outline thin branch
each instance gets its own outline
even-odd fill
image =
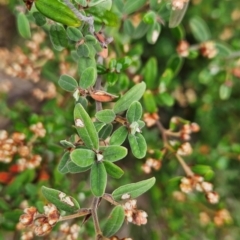
[[[94,225],[96,236],[102,235],[102,234],[99,223],[98,219],[97,210],[99,204],[99,200],[101,200],[97,197],[94,197],[92,204],[92,216],[94,224]]]
[[[191,169],[185,162],[182,158],[182,157],[177,154],[175,155],[181,165],[185,172],[187,176],[192,177],[194,176],[194,174]]]
[[[103,195],[103,199],[104,199],[112,204],[117,206],[120,205],[119,203],[114,200],[111,194],[104,193],[106,194]]]
[[[84,209],[80,209],[78,213],[70,215],[60,217],[59,221],[57,222],[64,221],[74,219],[80,217],[85,216],[91,213],[91,209],[83,208]]]
[[[168,142],[167,136],[165,132],[166,130],[163,126],[161,122],[160,121],[156,121],[156,124],[158,128],[161,133],[164,144],[164,146],[168,147],[167,146],[169,145]]]
[[[75,7],[69,0],[63,0],[66,5],[72,10],[78,19],[84,22],[86,22],[89,26],[89,30],[92,35],[94,35],[95,30],[94,25],[94,19],[91,15],[90,17],[85,16],[80,12]]]

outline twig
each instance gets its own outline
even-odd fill
[[[92,216],[94,224],[94,225],[96,236],[102,235],[102,234],[99,223],[98,219],[97,210],[99,204],[99,200],[101,200],[97,197],[94,197],[92,204],[92,210],[91,214],[92,212]]]
[[[106,194],[103,195],[103,199],[104,199],[112,204],[118,206],[116,205],[121,205],[119,203],[114,200],[111,194],[104,193]]]
[[[91,209],[83,208],[84,209],[80,209],[78,213],[70,215],[60,217],[59,221],[57,222],[64,221],[74,219],[80,217],[85,216],[91,213]]]
[[[92,35],[94,35],[95,30],[94,25],[94,19],[91,15],[90,17],[85,16],[78,11],[72,3],[68,0],[63,0],[66,5],[70,8],[79,19],[80,20],[87,23],[89,26],[89,30]]]
[[[194,176],[194,174],[191,169],[185,162],[182,158],[182,157],[177,154],[175,154],[176,157],[184,170],[187,176],[192,177]]]

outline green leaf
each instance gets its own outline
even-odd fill
[[[196,40],[200,42],[204,42],[210,39],[211,39],[211,33],[206,23],[202,18],[196,16],[192,18],[191,18],[189,23],[192,33]]]
[[[80,78],[79,85],[82,89],[86,89],[94,85],[96,81],[97,75],[97,71],[95,67],[89,67],[85,69],[82,73]]]
[[[144,106],[147,112],[149,113],[153,113],[157,111],[157,108],[155,100],[153,95],[151,91],[146,91],[144,94],[143,98]]]
[[[143,82],[138,84],[137,84],[134,86],[119,99],[115,104],[113,108],[113,109],[116,114],[124,111],[128,109],[132,102],[137,101],[141,98],[146,88],[146,84]]]
[[[69,172],[73,174],[87,171],[88,170],[92,167],[91,166],[85,167],[80,167],[73,162],[72,161],[68,162],[68,165],[67,165]]]
[[[152,178],[135,183],[133,183],[125,185],[122,186],[113,191],[112,195],[115,201],[117,201],[121,200],[123,195],[125,194],[129,194],[130,196],[130,198],[134,199],[138,197],[147,191],[154,185],[156,180],[154,176],[153,178]]]
[[[147,149],[147,145],[144,137],[139,133],[134,134],[136,135],[129,134],[128,137],[129,143],[133,154],[136,158],[140,159],[144,157],[145,157]]]
[[[218,53],[217,54],[217,55],[222,57],[226,57],[233,53],[233,52],[232,48],[225,43],[218,42],[214,42],[216,48]]]
[[[75,145],[73,143],[66,140],[61,140],[60,143],[63,147],[68,148],[75,148]]]
[[[78,103],[78,104],[75,105],[74,112],[74,119],[76,124],[76,121],[80,121],[81,122],[81,126],[76,126],[77,131],[80,137],[83,141],[86,146],[86,147],[91,148],[97,150],[99,146],[98,135],[93,123],[87,112],[85,110],[82,105]]]
[[[70,157],[72,161],[73,162],[77,165],[83,168],[90,166],[93,164],[96,157],[94,152],[92,150],[86,149],[76,149],[71,152]]]
[[[98,133],[100,139],[104,140],[108,138],[111,134],[113,127],[113,125],[111,124],[107,124],[99,131],[99,135]]]
[[[169,26],[170,28],[174,28],[178,26],[181,22],[185,14],[188,7],[188,2],[184,2],[184,5],[182,9],[177,9],[173,10],[172,8],[170,15],[169,22]]]
[[[155,57],[151,57],[147,62],[143,68],[142,71],[142,73],[144,80],[146,83],[147,88],[151,89],[155,89],[157,86],[156,78],[158,73],[157,68],[158,70],[158,66],[157,59]]]
[[[85,10],[85,12],[94,16],[94,23],[106,24],[104,25],[108,26],[112,26],[113,27],[118,25],[119,23],[119,19],[117,15],[113,12],[108,10],[105,8],[101,8],[100,5],[99,5],[92,7]]]
[[[58,170],[61,174],[65,174],[69,172],[67,164],[68,164],[70,158],[70,154],[69,151],[66,151],[62,157],[60,161],[58,166]]]
[[[110,139],[110,140],[109,144],[112,145],[122,145],[122,143],[126,140],[128,133],[128,131],[126,127],[124,126],[122,126],[118,128],[112,135]]]
[[[48,201],[55,205],[58,209],[63,210],[67,212],[73,213],[80,209],[79,203],[72,197],[70,196],[68,196],[64,193],[55,189],[45,187],[44,185],[41,189],[44,196]]]
[[[90,52],[89,48],[87,44],[80,44],[77,49],[77,52],[80,57],[89,57],[90,53]]]
[[[21,13],[19,13],[17,17],[17,25],[19,34],[24,38],[28,39],[31,38],[31,34],[30,25],[28,20],[25,14]]]
[[[105,125],[105,123],[99,122],[94,122],[94,126],[95,126],[97,132],[99,132]]]
[[[148,24],[154,24],[154,23],[156,19],[156,13],[153,11],[148,11],[143,17],[143,21]]]
[[[149,44],[155,44],[157,41],[161,32],[161,27],[160,23],[156,22],[148,29],[147,34],[147,40]]]
[[[94,58],[92,58],[86,57],[88,58],[83,57],[79,59],[78,64],[78,74],[81,76],[83,72],[86,69],[90,67],[96,68],[96,62]]]
[[[114,178],[118,179],[121,178],[124,173],[124,171],[119,167],[113,163],[108,161],[103,161],[104,165],[108,175],[109,175]]]
[[[159,81],[160,84],[163,83],[166,85],[164,86],[168,86],[173,78],[174,77],[174,73],[173,70],[172,70],[168,68],[163,72],[163,73],[160,78]]]
[[[126,156],[128,152],[126,148],[121,146],[118,146],[112,145],[110,146],[104,147],[100,147],[100,151],[101,151],[103,156],[103,160],[113,162],[117,161],[124,158]]]
[[[170,68],[173,74],[173,76],[176,76],[180,70],[183,64],[183,59],[181,58],[177,55],[173,55],[169,60],[167,63],[167,67],[169,70]]]
[[[104,110],[98,111],[95,116],[96,116],[97,119],[102,122],[108,124],[106,123],[110,123],[113,122],[116,116],[114,112],[112,111],[114,110],[106,109]]]
[[[91,190],[94,196],[99,197],[101,197],[105,192],[105,190],[107,182],[107,173],[104,165],[103,162],[97,162],[93,164],[91,168],[90,180]]]
[[[123,13],[128,15],[132,13],[137,11],[139,9],[145,5],[146,1],[147,0],[127,0],[125,3],[123,10]]]
[[[92,6],[100,5],[101,8],[105,9],[110,10],[112,6],[112,0],[91,0],[93,1],[89,2],[89,7],[94,7]]]
[[[78,29],[74,27],[68,27],[67,30],[67,36],[68,36],[70,40],[77,42],[83,38],[83,36],[82,32]]]
[[[146,34],[150,27],[150,25],[143,22],[143,21],[141,22],[140,22],[138,26],[135,29],[132,35],[132,38],[135,39],[139,39],[141,38]]]
[[[34,12],[33,15],[34,18],[36,23],[38,26],[42,26],[46,23],[46,19],[44,15],[39,12]]]
[[[59,51],[63,50],[68,45],[68,41],[66,32],[63,26],[58,24],[53,24],[55,25],[51,25],[49,33],[50,35],[50,39],[55,49]]]
[[[220,86],[219,91],[219,95],[221,100],[226,100],[230,98],[232,90],[232,87],[229,86],[225,83],[224,83]]]
[[[59,85],[63,90],[71,92],[74,92],[78,86],[78,84],[76,80],[72,77],[68,75],[64,75],[66,74],[62,75],[61,75],[58,82]]]
[[[141,102],[136,101],[132,103],[127,111],[126,116],[127,119],[129,123],[131,123],[137,121],[141,118],[142,114],[142,107],[140,103]]]
[[[198,165],[194,166],[191,168],[193,172],[202,176],[206,179],[204,180],[209,180],[214,176],[214,172],[210,166],[204,165]]]
[[[159,104],[168,106],[170,107],[174,105],[174,99],[169,93],[165,92],[160,94],[159,94],[157,98]]]
[[[102,229],[104,236],[109,237],[113,236],[121,227],[123,225],[125,218],[125,214],[124,210],[122,206],[116,206],[112,211],[110,215],[102,228]]]

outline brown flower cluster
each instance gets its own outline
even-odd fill
[[[21,215],[19,220],[20,224],[20,227],[18,224],[18,229],[24,229],[24,227],[29,227],[27,228],[31,231],[27,231],[27,234],[23,234],[25,240],[26,239],[31,239],[29,238],[32,234],[28,232],[33,232],[38,236],[42,236],[46,235],[50,233],[53,227],[58,221],[60,217],[60,214],[58,210],[55,205],[51,204],[47,204],[49,205],[44,206],[44,214],[40,214],[35,207],[31,207],[27,208],[24,210],[24,214]]]
[[[76,224],[70,225],[66,222],[62,224],[61,224],[57,233],[57,237],[55,238],[50,238],[53,240],[58,240],[62,239],[67,240],[77,240],[78,238],[79,233],[80,229],[80,228],[81,227]],[[59,237],[60,236],[62,237]]]
[[[215,212],[213,217],[213,221],[216,226],[220,227],[226,224],[230,224],[232,222],[232,218],[228,210],[226,209],[222,209]],[[199,215],[200,224],[205,225],[209,224],[212,220],[210,215],[206,212],[201,212]]]
[[[40,76],[41,66],[43,66],[46,61],[53,58],[53,52],[48,48],[42,47],[42,43],[45,39],[46,36],[44,32],[39,32],[33,34],[32,40],[27,42],[26,45],[29,51],[26,55],[21,47],[15,47],[11,52],[6,49],[0,49],[0,56],[1,60],[0,68],[4,70],[6,74],[13,77],[17,77],[21,79],[25,79],[30,80],[34,82],[38,82],[40,80]]]
[[[185,141],[189,141],[191,138],[191,134],[197,132],[201,131],[200,130],[200,126],[196,123],[192,122],[194,123],[186,124],[185,124],[181,127],[180,134],[180,138]]]
[[[181,180],[180,187],[181,191],[185,193],[189,193],[193,191],[194,190],[196,190],[200,192],[204,192],[207,200],[208,200],[209,203],[214,204],[218,203],[219,201],[219,195],[215,192],[213,190],[213,186],[211,183],[204,181],[204,178],[198,175],[195,175],[191,177],[183,177]]]
[[[12,167],[11,171],[15,172],[19,172],[24,170],[27,169],[31,169],[35,168],[39,166],[42,160],[42,156],[38,155],[32,153],[32,147],[33,141],[31,143],[31,139],[28,143],[26,139],[25,133],[15,132],[9,136],[8,132],[4,130],[0,130],[0,162],[8,163],[12,162],[15,157],[18,157],[16,161],[16,165],[12,166]],[[45,128],[41,122],[38,123],[31,126],[30,125],[30,129],[34,134],[34,135],[33,139],[41,138],[45,136],[46,132]]]
[[[200,51],[203,57],[205,57],[209,59],[210,59],[214,58],[217,54],[218,52],[214,43],[215,42],[209,41],[208,42],[202,43],[200,46]]]
[[[137,207],[137,200],[133,199],[128,201],[123,205],[123,207],[125,212],[125,216],[128,222],[130,222],[137,225],[145,225],[147,222],[147,216],[148,216],[146,212],[142,210],[138,210]]]
[[[181,40],[178,45],[176,50],[179,55],[179,56],[184,57],[188,57],[189,53],[189,43],[187,41],[183,40]]]
[[[152,169],[156,170],[156,171],[160,169],[161,167],[161,161],[157,160],[158,159],[148,158],[144,164],[143,164],[141,168],[142,168],[143,171],[147,174],[151,173]]]

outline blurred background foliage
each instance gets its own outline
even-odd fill
[[[104,87],[117,96],[134,83],[144,79],[148,89],[142,101],[146,112],[158,112],[162,124],[168,129],[171,117],[178,116],[199,124],[202,130],[193,136],[191,142],[194,150],[192,154],[185,159],[188,166],[207,165],[215,172],[208,177],[221,197],[217,205],[209,205],[203,195],[198,193],[184,194],[179,189],[179,178],[185,175],[175,157],[168,156],[161,160],[161,169],[148,174],[157,178],[156,184],[149,192],[139,199],[139,206],[148,212],[148,225],[140,227],[128,225],[121,231],[129,233],[133,239],[204,240],[211,239],[234,240],[239,238],[240,232],[239,178],[240,174],[240,126],[239,122],[240,104],[239,98],[240,80],[240,5],[234,0],[192,0],[180,26],[172,29],[167,26],[170,13],[168,2],[150,0],[135,13],[122,16],[120,1],[113,1],[113,11],[119,19],[115,25],[114,18],[109,20],[115,27],[106,26],[104,30],[108,36],[112,36],[114,41],[109,47],[109,58],[101,69],[110,69],[114,65],[110,59],[115,58],[122,63],[120,59],[128,56],[131,60],[126,70],[100,72],[106,83]],[[17,34],[15,17],[24,4],[19,0],[1,0],[0,5],[0,54],[1,58],[0,69],[1,100],[0,105],[1,112],[0,127],[9,133],[20,132],[25,134],[28,142],[33,135],[28,127],[41,121],[46,131],[46,136],[34,142],[33,152],[42,156],[41,166],[16,173],[10,169],[17,162],[15,157],[10,163],[0,162],[0,221],[1,239],[19,239],[19,232],[15,229],[24,204],[36,205],[41,209],[45,201],[39,190],[43,184],[61,189],[67,189],[85,205],[89,204],[89,184],[83,173],[66,177],[57,172],[57,165],[63,152],[58,143],[75,132],[73,127],[72,110],[74,105],[71,95],[62,91],[56,84],[60,74],[76,75],[77,67],[71,55],[74,56],[73,48],[58,52],[54,50],[48,37],[44,32],[49,28],[44,25],[43,30],[36,25],[31,14],[26,14],[31,23],[32,39],[24,40]],[[120,185],[148,178],[141,168],[146,159],[138,160],[129,155],[120,165],[125,171],[124,177],[117,181],[112,179],[109,183],[109,192]],[[154,126],[144,129],[144,135],[147,141],[149,150],[147,157],[158,157],[151,150],[157,152],[163,148],[161,136]],[[203,55],[200,49],[205,37],[214,43],[218,53],[211,59]],[[182,39],[189,43],[189,54],[183,58],[177,49]],[[93,227],[90,222],[85,227],[81,236],[85,239],[92,235]],[[155,27],[160,35],[154,44],[152,34]],[[146,14],[151,11],[157,21],[151,22]],[[167,70],[171,73],[169,78],[164,78]]]

